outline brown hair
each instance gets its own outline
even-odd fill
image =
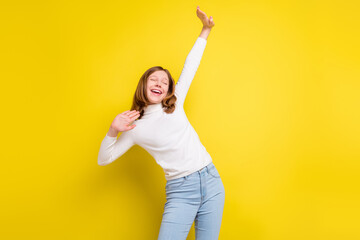
[[[131,110],[136,110],[140,112],[140,115],[138,119],[139,119],[143,116],[144,112],[144,108],[151,104],[148,99],[146,94],[146,90],[147,82],[148,78],[153,72],[162,70],[166,72],[168,76],[169,80],[169,88],[167,94],[162,101],[162,105],[164,109],[164,112],[169,113],[170,113],[174,112],[175,108],[175,103],[177,99],[175,95],[175,83],[169,71],[160,66],[154,66],[145,71],[145,72],[141,77],[138,83],[134,96],[132,105]]]

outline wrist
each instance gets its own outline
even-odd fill
[[[210,27],[203,25],[202,30],[202,31],[209,32],[211,31],[211,27]]]
[[[200,34],[200,38],[201,37],[207,40],[208,37],[210,33],[211,28],[207,27],[204,26]]]
[[[110,127],[108,133],[106,134],[110,137],[117,137],[117,136],[119,132],[120,131],[118,131],[112,127]]]

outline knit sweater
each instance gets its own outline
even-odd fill
[[[201,169],[212,162],[212,158],[201,142],[198,135],[188,120],[183,107],[188,90],[198,68],[207,42],[204,38],[198,37],[195,43],[187,57],[180,76],[175,87],[175,95],[177,99],[174,112],[169,114],[165,112],[161,103],[148,105],[144,110],[144,114],[141,118],[134,121],[136,127],[130,130],[122,132],[119,137],[111,137],[106,134],[101,144],[98,156],[98,165],[106,165],[112,162],[121,156],[134,145],[138,145],[146,150],[164,170],[166,180],[176,179],[188,175]]]

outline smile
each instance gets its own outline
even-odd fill
[[[152,89],[151,91],[153,94],[158,96],[162,94],[162,92],[161,91],[156,89]]]

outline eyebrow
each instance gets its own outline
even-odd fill
[[[156,78],[158,77],[152,76],[149,78]],[[163,78],[163,79],[168,80],[167,78]]]

